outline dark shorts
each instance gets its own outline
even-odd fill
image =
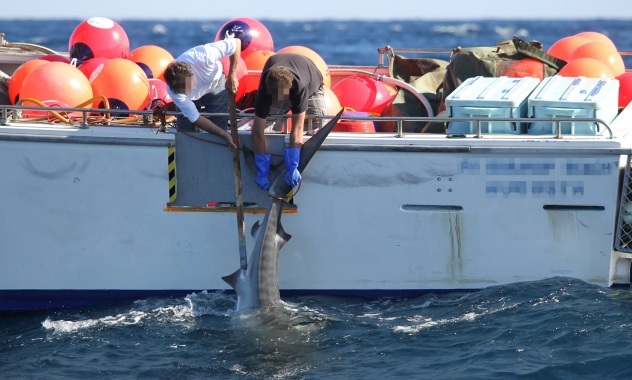
[[[193,101],[200,113],[221,113],[226,114],[229,112],[228,99],[228,92],[225,87],[225,78],[223,74],[216,86],[210,91],[197,100]],[[195,129],[191,121],[183,115],[177,115],[177,130],[192,131]],[[225,130],[228,128],[228,115],[223,116],[208,116],[207,118],[219,127]]]
[[[305,131],[309,133],[322,127],[322,118],[316,118],[314,119],[308,117],[310,116],[322,116],[326,115],[326,107],[324,95],[324,89],[322,84],[318,91],[308,98],[308,108],[306,112]],[[289,100],[275,104],[273,103],[270,108],[270,115],[276,115],[285,114],[291,110],[291,103]],[[281,130],[281,123],[275,123],[274,130]]]

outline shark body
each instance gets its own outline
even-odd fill
[[[268,208],[262,223],[258,222],[254,225],[251,231],[252,235],[256,240],[246,269],[239,269],[230,275],[222,277],[235,291],[238,297],[237,310],[243,310],[264,307],[280,301],[280,292],[278,282],[278,259],[281,248],[288,242],[291,237],[283,228],[281,222],[282,209],[292,188],[286,183],[282,172],[274,180],[269,190],[271,202]],[[339,119],[342,114],[342,109],[338,114],[302,145],[299,168],[300,173],[304,170],[308,163]]]

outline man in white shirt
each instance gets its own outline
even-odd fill
[[[177,129],[184,131],[194,131],[194,126],[207,132],[216,134],[224,138],[230,147],[236,148],[231,136],[227,131],[228,123],[228,116],[212,116],[208,118],[200,116],[200,112],[211,113],[228,113],[228,91],[234,96],[239,84],[236,74],[237,67],[241,51],[241,41],[237,38],[228,38],[223,40],[194,47],[186,51],[175,59],[167,68],[164,75],[167,86],[167,92],[183,115],[177,117]],[[227,79],[224,75],[221,59],[228,55],[230,64]]]

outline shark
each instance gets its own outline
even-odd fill
[[[292,188],[286,184],[283,173],[283,169],[274,179],[268,193],[271,201],[262,223],[258,220],[253,226],[251,230],[252,237],[255,238],[255,244],[249,259],[247,268],[241,268],[222,279],[232,287],[237,295],[237,311],[261,308],[275,304],[280,301],[280,292],[278,282],[278,259],[280,250],[292,237],[283,228],[281,220],[283,205],[291,195]],[[342,110],[321,128],[302,145],[298,170],[302,172],[340,118],[343,111]]]

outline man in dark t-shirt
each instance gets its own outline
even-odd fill
[[[305,118],[306,114],[317,116],[325,116],[325,106],[322,74],[310,58],[298,54],[286,53],[277,53],[268,58],[263,68],[255,103],[255,114],[252,135],[257,171],[255,182],[264,190],[269,189],[270,154],[266,153],[266,144],[264,134],[267,117],[271,114],[283,114],[292,111],[292,128],[289,147],[285,149],[286,174],[285,179],[287,184],[294,187],[300,183],[301,177],[298,168],[300,157],[300,148],[302,144]]]

